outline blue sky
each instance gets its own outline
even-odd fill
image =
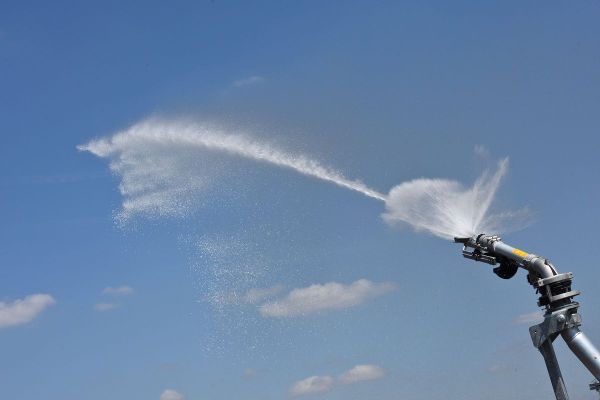
[[[235,127],[294,152],[306,154],[384,193],[404,180],[436,176],[471,183],[489,161],[475,154],[476,145],[489,150],[491,161],[508,155],[511,168],[496,201],[499,208],[531,207],[536,222],[524,230],[504,235],[507,242],[550,258],[561,270],[574,272],[586,334],[600,344],[600,297],[596,287],[600,277],[595,255],[599,200],[598,171],[600,4],[593,1],[572,2],[246,2],[134,3],[115,2],[98,4],[2,2],[0,17],[0,242],[0,302],[13,307],[20,299],[32,314],[0,321],[0,385],[4,397],[14,399],[213,399],[355,399],[533,399],[552,395],[542,358],[531,345],[526,323],[518,324],[519,317],[536,311],[536,299],[522,272],[509,282],[497,279],[488,266],[463,261],[456,245],[425,234],[390,227],[382,221],[383,204],[358,194],[287,170],[222,155],[207,155],[205,164],[221,173],[193,211],[183,217],[136,218],[121,228],[112,218],[120,209],[119,177],[111,174],[106,161],[75,149],[95,138],[106,137],[149,117],[184,118]],[[364,279],[374,285],[355,301],[304,316],[270,317],[260,311],[267,300],[244,300],[250,289],[272,289],[271,297],[285,298],[291,291],[333,283],[347,289]],[[556,346],[570,394],[576,399],[596,398],[586,388],[592,377],[560,343]],[[297,383],[314,376],[315,393],[300,394]]]

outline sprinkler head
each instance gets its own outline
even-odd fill
[[[479,244],[477,240],[481,235],[471,237],[455,237],[453,242],[463,244],[462,253],[463,257],[477,261],[483,262],[492,265],[496,265],[497,261],[496,257],[488,251],[488,249],[480,244]]]
[[[511,279],[517,272],[519,267],[517,263],[496,253],[486,245],[485,246],[486,241],[480,242],[480,238],[498,241],[501,239],[496,236],[488,236],[484,234],[480,234],[472,237],[455,237],[453,242],[463,244],[462,254],[466,258],[486,263],[494,266],[499,263],[500,265],[494,268],[493,271],[497,276],[503,279]]]

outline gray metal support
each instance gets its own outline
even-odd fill
[[[600,380],[600,353],[591,342],[584,333],[579,330],[577,326],[562,330],[561,334],[570,349],[594,376],[596,379]]]
[[[557,400],[568,400],[569,398],[556,356],[553,346],[553,342],[560,333],[570,329],[576,328],[580,325],[581,321],[580,317],[577,313],[578,304],[574,302],[571,306],[552,312],[547,312],[543,322],[529,328],[530,333],[533,344],[540,352],[544,359],[554,392]]]
[[[569,398],[555,352],[553,347],[552,340],[546,340],[539,348],[545,362],[551,382],[555,394],[556,400],[569,400]]]

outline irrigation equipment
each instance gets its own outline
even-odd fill
[[[573,273],[561,273],[545,258],[521,250],[506,244],[497,236],[480,234],[472,237],[455,238],[454,242],[463,244],[462,254],[466,258],[496,266],[492,271],[502,279],[511,279],[521,267],[528,272],[527,279],[539,295],[538,306],[545,308],[544,321],[529,328],[533,345],[542,353],[557,400],[568,400],[569,398],[553,346],[553,341],[560,335],[571,350],[599,382],[600,380],[600,353],[583,332],[579,329],[582,320],[578,312],[579,304],[572,299],[581,293],[572,289]],[[596,382],[590,385],[591,390],[600,391],[600,385]]]

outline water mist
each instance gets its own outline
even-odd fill
[[[508,159],[500,160],[496,172],[486,172],[469,188],[456,181],[441,179],[418,179],[396,185],[387,196],[359,181],[346,178],[342,173],[309,157],[281,149],[271,144],[259,141],[244,133],[231,131],[217,126],[181,120],[148,119],[110,137],[94,140],[77,148],[109,160],[111,170],[121,178],[119,188],[124,200],[118,217],[123,221],[140,214],[152,216],[180,215],[195,207],[204,194],[211,173],[211,169],[193,160],[209,159],[217,154],[244,158],[294,170],[301,174],[313,177],[362,194],[368,197],[385,203],[384,220],[390,224],[406,224],[418,231],[424,231],[445,239],[450,239],[455,236],[468,236],[480,231],[497,231],[513,227],[515,216],[524,217],[524,211],[512,212],[490,215],[489,211],[496,193],[508,167]]]

